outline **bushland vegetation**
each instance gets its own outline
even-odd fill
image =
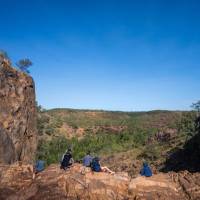
[[[47,135],[51,138],[42,137],[39,144],[37,158],[46,160],[48,164],[59,162],[63,154],[69,146],[73,149],[73,155],[76,161],[80,161],[89,149],[94,155],[98,155],[101,157],[112,155],[119,152],[126,154],[128,151],[132,150],[139,153],[134,157],[137,159],[144,159],[153,164],[159,162],[164,163],[168,156],[178,149],[181,149],[187,141],[197,133],[197,125],[196,120],[198,116],[197,109],[191,111],[183,112],[157,111],[147,112],[116,112],[94,111],[83,110],[63,109],[46,110],[40,109],[38,120],[38,129],[41,136]],[[76,137],[67,138],[59,134],[60,129],[65,123],[75,129],[82,127],[86,130],[84,136],[80,138]],[[107,131],[103,129],[94,133],[90,127],[99,127],[118,126],[123,126],[126,128],[121,131],[116,133]],[[160,132],[164,134],[166,129],[176,130],[176,133],[171,136],[165,141],[157,140],[156,134]]]
[[[37,155],[38,159],[42,159],[47,161],[47,164],[56,163],[61,159],[62,155],[69,147],[73,149],[73,156],[76,161],[80,161],[83,157],[89,150],[95,155],[107,155],[116,152],[126,151],[130,149],[137,148],[144,145],[147,137],[147,133],[143,132],[139,132],[134,134],[128,132],[118,134],[110,134],[104,133],[95,135],[87,134],[84,138],[80,139],[76,138],[76,137],[69,139],[61,136],[48,141],[41,140],[38,149],[38,153]]]

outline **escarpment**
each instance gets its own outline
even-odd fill
[[[31,162],[33,159],[36,151],[37,143],[36,115],[35,100],[35,88],[33,79],[28,75],[13,68],[11,66],[9,62],[2,61],[0,65],[0,163],[10,164],[16,161],[22,161],[26,163]]]

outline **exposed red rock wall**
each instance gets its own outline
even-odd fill
[[[35,98],[35,88],[33,79],[29,76],[12,68],[9,63],[3,62],[0,66],[0,163],[7,163],[9,164],[18,161],[31,162],[33,159],[36,151],[37,143],[36,117]]]

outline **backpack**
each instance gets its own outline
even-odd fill
[[[45,162],[41,160],[39,160],[36,162],[35,169],[36,172],[40,172],[44,170],[45,166]]]
[[[93,158],[91,163],[91,167],[92,171],[99,172],[101,171],[101,169],[99,161],[97,158]]]

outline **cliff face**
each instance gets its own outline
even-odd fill
[[[10,164],[16,161],[31,162],[33,158],[36,151],[37,143],[36,116],[35,99],[35,88],[34,84],[33,79],[29,76],[12,68],[9,63],[3,62],[0,66],[0,163],[6,163]]]

